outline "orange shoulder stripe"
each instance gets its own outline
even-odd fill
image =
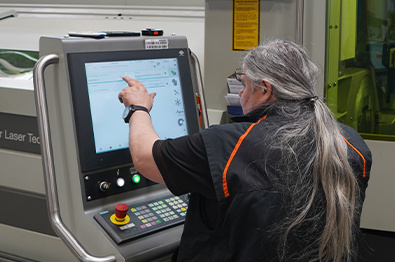
[[[262,120],[266,118],[267,116],[265,115],[264,117],[257,122],[251,125],[246,131],[243,135],[241,135],[229,158],[227,163],[223,172],[223,176],[222,180],[223,184],[223,188],[225,197],[227,197],[230,195],[229,192],[227,182],[227,172],[230,165],[234,157],[242,143],[245,137],[248,135],[252,128]]]
[[[342,137],[349,146],[350,144],[350,148],[351,146],[354,150],[355,151],[359,154],[362,159],[364,164],[363,165],[363,177],[366,177],[366,161],[364,157],[360,151],[353,146],[343,135]]]

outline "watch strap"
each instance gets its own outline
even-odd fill
[[[139,110],[147,112],[149,115],[149,111],[146,107],[135,105],[130,105],[130,110],[128,114],[124,119],[125,123],[129,123],[130,118],[134,112]]]

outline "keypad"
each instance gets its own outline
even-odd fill
[[[162,198],[157,200],[136,205],[130,205],[127,214],[130,218],[130,222],[124,225],[117,225],[111,222],[110,217],[114,212],[108,211],[102,212],[94,216],[97,221],[104,227],[117,243],[121,243],[139,236],[154,232],[170,226],[173,226],[184,222],[188,207],[188,198],[187,194],[182,196],[171,196],[166,198]]]

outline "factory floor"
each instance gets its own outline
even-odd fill
[[[395,262],[395,232],[388,232],[372,230],[362,229],[363,238],[359,239],[359,256],[356,262]],[[22,258],[12,255],[0,252],[0,262],[34,262],[31,260],[26,260]],[[168,256],[167,260],[159,260],[154,262],[162,261],[170,261],[170,258]]]

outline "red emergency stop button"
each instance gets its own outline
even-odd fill
[[[116,210],[115,219],[118,221],[124,221],[125,218],[129,207],[127,204],[121,203],[119,204],[117,204],[115,208]]]

